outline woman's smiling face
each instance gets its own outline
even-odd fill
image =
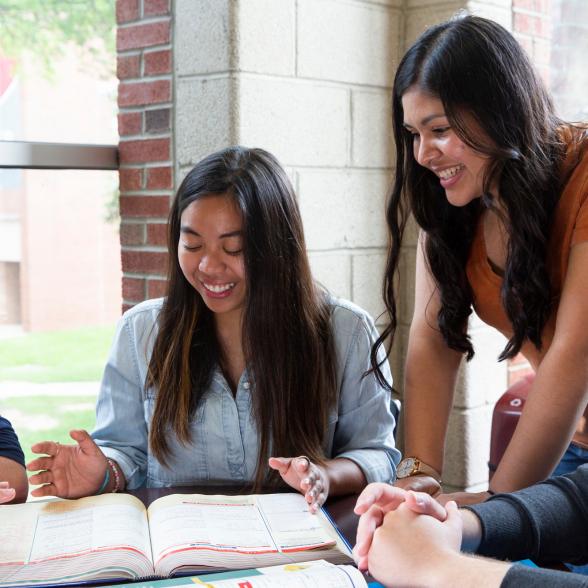
[[[413,136],[413,153],[416,161],[422,166],[428,169],[437,176],[450,204],[460,207],[468,204],[483,194],[484,175],[490,161],[489,157],[475,150],[462,141],[451,127],[440,100],[412,86],[402,97],[404,116],[404,126]]]
[[[241,214],[232,198],[225,194],[205,196],[194,201],[182,212],[178,252],[179,264],[186,279],[200,295],[207,306],[216,315],[233,316],[238,320],[242,314],[246,291],[246,278],[243,251],[243,222]]]

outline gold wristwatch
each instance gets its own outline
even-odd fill
[[[427,475],[432,477],[439,483],[441,483],[441,475],[432,467],[423,462],[419,459],[415,457],[405,457],[398,465],[396,474],[398,479],[406,478],[417,475]]]

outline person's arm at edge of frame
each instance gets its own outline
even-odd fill
[[[415,293],[415,306],[410,331],[405,370],[404,406],[405,456],[418,458],[442,474],[443,462],[443,452],[449,416],[451,410],[456,379],[462,355],[447,346],[439,330],[437,317],[440,306],[439,293],[427,266],[424,250],[424,232],[420,233],[417,251]],[[403,488],[435,494],[439,489],[439,484],[430,477],[418,475],[400,480],[395,483]]]
[[[15,503],[25,502],[28,494],[28,482],[24,466],[9,458],[0,456],[0,481],[4,481],[8,483],[8,488],[15,491],[14,497],[10,499],[10,502]]]
[[[493,477],[491,486],[494,492],[508,492],[529,486],[549,476],[570,443],[578,422],[588,402],[588,330],[584,327],[588,320],[588,305],[584,294],[588,291],[588,241],[572,247],[568,268],[557,314],[555,333],[552,344],[539,368],[515,432]]]
[[[497,495],[485,502],[471,506],[461,511],[465,516],[471,511],[480,521],[480,544],[463,545],[483,555],[503,559],[532,559],[538,562],[554,562],[569,561],[580,564],[588,562],[588,537],[584,531],[588,526],[588,464],[584,464],[572,473],[547,479],[541,483],[514,493]]]

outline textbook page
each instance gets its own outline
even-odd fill
[[[182,572],[192,569],[230,569],[282,563],[324,557],[323,550],[327,552],[337,548],[337,534],[325,516],[312,515],[308,510],[308,506],[301,494],[285,493],[270,495],[229,496],[215,495],[174,495],[161,498],[152,503],[148,510],[149,523],[151,532],[154,566],[157,574],[165,576],[176,572],[178,567],[187,566]],[[309,550],[316,550],[315,558]]]
[[[132,496],[110,494],[76,500],[59,500],[0,506],[0,527],[10,540],[0,542],[0,586],[36,583],[55,583],[102,577],[117,578],[153,575],[153,568],[146,512],[141,502]]]
[[[256,495],[256,502],[272,536],[279,550],[283,552],[306,550],[320,547],[333,546],[339,541],[339,548],[344,551],[347,549],[329,520],[325,516],[321,509],[315,515],[309,514],[308,505],[301,494],[288,493],[286,494],[278,494]]]
[[[132,496],[120,494],[109,494],[72,501],[59,501],[47,503],[38,513],[29,559],[33,561],[56,557],[66,556],[113,547],[129,547],[137,550],[151,560],[151,552],[149,532],[145,508],[139,500]]]
[[[0,543],[0,564],[5,564],[11,562],[22,564],[28,559],[28,555],[32,544],[37,516],[37,511],[42,508],[43,503],[29,503],[27,504],[5,505],[0,505],[0,531],[4,539]]]

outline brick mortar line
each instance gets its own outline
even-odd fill
[[[147,75],[139,77],[127,78],[120,79],[118,80],[120,84],[125,84],[130,86],[135,85],[139,83],[147,83],[153,81],[172,81],[172,76],[171,72],[166,74]]]
[[[163,103],[151,104],[147,104],[142,107],[133,105],[134,106],[122,107],[118,107],[118,114],[126,114],[141,113],[149,111],[160,110],[163,108],[173,108],[173,102],[161,102]]]
[[[119,50],[118,49],[116,53],[117,57],[130,57],[139,55],[143,55],[147,53],[151,53],[164,50],[173,50],[173,45],[170,43],[162,43],[162,44],[143,46],[145,47],[138,47],[130,49]]]
[[[146,139],[144,140],[148,140],[171,139],[171,134],[164,135],[162,134],[149,134],[145,133],[140,135],[140,139],[127,139],[128,136],[121,136],[120,139],[119,144],[131,142],[137,140]]]
[[[152,274],[146,274],[134,272],[130,273],[126,273],[123,277],[127,278],[140,279],[152,279],[158,281],[165,281],[168,279],[164,276],[156,276]]]
[[[136,20],[128,21],[121,23],[116,23],[117,29],[121,30],[143,25],[162,23],[172,23],[172,15],[156,15],[154,16],[140,17]]]

